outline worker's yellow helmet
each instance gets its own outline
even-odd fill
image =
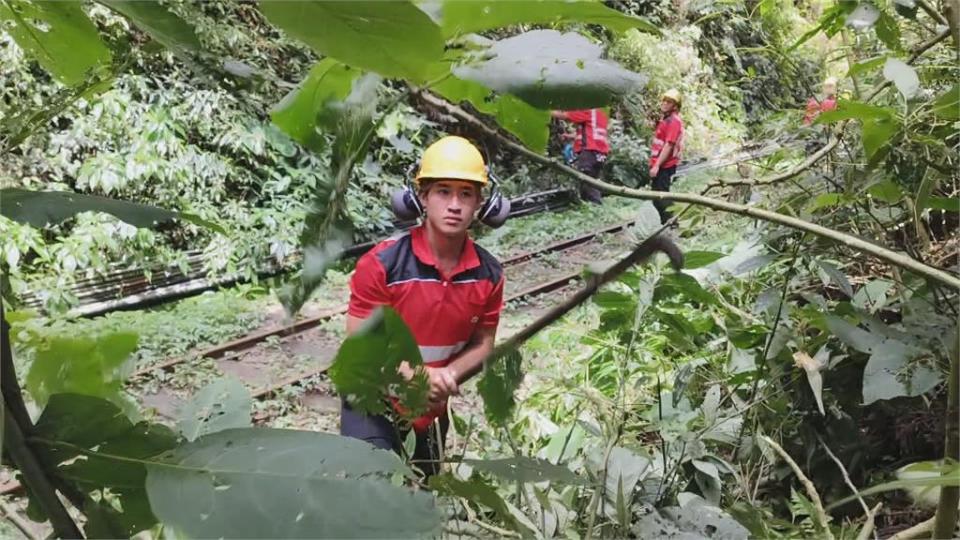
[[[661,96],[661,100],[663,99],[667,99],[675,103],[679,109],[682,107],[682,97],[680,91],[674,88],[671,88],[663,93]]]
[[[418,186],[423,179],[455,179],[476,182],[482,186],[487,184],[488,180],[486,167],[481,153],[474,145],[464,138],[456,136],[446,136],[433,143],[424,151],[415,180]]]
[[[838,84],[838,79],[835,77],[831,77],[826,78],[823,82],[824,87],[825,86],[830,85],[836,87]]]

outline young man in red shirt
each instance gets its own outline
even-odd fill
[[[837,79],[833,77],[829,77],[823,83],[823,99],[819,100],[815,97],[811,97],[806,106],[805,114],[803,118],[803,124],[809,126],[820,113],[830,111],[836,109],[837,105],[837,100],[836,96],[837,88]]]
[[[555,118],[568,121],[576,125],[576,133],[573,143],[573,149],[576,157],[573,163],[574,167],[586,174],[595,178],[600,178],[603,170],[603,166],[610,151],[607,135],[608,118],[603,110],[597,108],[568,111],[551,111],[551,115]],[[602,193],[595,188],[585,185],[581,185],[580,190],[581,197],[586,200],[597,204],[601,203]]]
[[[382,242],[359,259],[350,283],[351,293],[347,321],[347,333],[353,333],[378,306],[385,305],[395,309],[410,329],[419,347],[429,382],[430,412],[412,422],[418,443],[412,459],[426,475],[435,474],[449,423],[446,404],[449,397],[458,394],[460,385],[480,371],[483,359],[493,350],[503,299],[504,275],[500,262],[469,238],[468,229],[482,203],[481,188],[489,182],[481,152],[466,139],[450,136],[438,140],[425,150],[414,184],[424,219],[424,223],[408,232]],[[380,448],[399,451],[406,434],[386,416],[369,416],[352,409],[344,399],[341,415],[341,434],[367,441]],[[409,380],[415,373],[405,361],[399,372]]]
[[[649,172],[653,190],[658,191],[669,191],[671,183],[681,156],[683,141],[683,123],[679,116],[679,111],[682,105],[682,97],[678,90],[670,89],[661,96],[660,108],[662,116],[656,127],[651,145],[650,168]],[[671,203],[667,201],[654,201],[654,205],[660,215],[662,225],[667,222],[672,216],[667,209]]]

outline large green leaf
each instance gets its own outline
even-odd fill
[[[894,118],[881,118],[871,119],[870,118],[862,120],[862,143],[868,160],[874,162],[884,154],[889,148],[892,140],[898,132],[900,128],[900,124],[898,120]]]
[[[180,50],[199,51],[201,46],[192,26],[171,12],[165,7],[155,0],[96,0],[131,20],[136,26],[167,47],[173,50]]]
[[[656,286],[654,294],[654,300],[659,301],[665,299],[669,299],[678,296],[706,305],[714,303],[715,299],[713,295],[702,287],[696,279],[688,274],[680,272],[664,275]]]
[[[933,102],[933,113],[944,119],[951,120],[955,120],[960,119],[960,84],[956,84]]]
[[[148,465],[147,489],[153,511],[162,522],[190,536],[204,538],[324,538],[383,537],[404,538],[426,536],[436,531],[442,519],[432,496],[389,483],[388,475],[410,473],[397,456],[358,440],[324,433],[252,428],[221,431],[176,448]]]
[[[544,152],[549,138],[549,130],[550,116],[548,111],[536,108],[511,95],[496,95],[489,89],[478,83],[454,77],[450,77],[435,85],[431,89],[448,100],[456,104],[463,101],[468,101],[479,111],[493,116],[498,124],[514,135],[527,147],[538,152]]]
[[[564,466],[553,464],[543,459],[521,456],[510,458],[481,460],[471,459],[462,460],[476,470],[496,475],[505,480],[517,482],[540,482],[547,481],[568,484],[587,484],[586,479],[580,477]]]
[[[867,119],[890,118],[894,116],[894,111],[890,108],[866,104],[862,102],[839,100],[835,110],[825,112],[818,115],[814,122],[818,124],[831,123],[844,120],[853,119],[863,120]]]
[[[864,370],[863,377],[863,401],[865,405],[881,400],[922,395],[937,386],[942,379],[940,373],[926,365],[911,365],[911,361],[923,352],[893,339],[886,339],[872,354]]]
[[[861,352],[868,353],[874,352],[883,342],[883,336],[866,331],[848,322],[842,318],[834,315],[826,315],[826,322],[828,329],[845,344]]]
[[[353,407],[366,413],[379,414],[386,410],[385,398],[387,394],[396,395],[413,414],[426,408],[428,387],[425,379],[421,374],[408,384],[397,371],[402,361],[407,361],[413,368],[423,364],[417,344],[403,320],[392,308],[382,307],[373,313],[358,331],[349,336],[341,346],[328,372],[330,378],[341,395],[347,396]]]
[[[689,251],[684,254],[684,269],[694,269],[706,266],[724,257],[726,255],[718,252],[704,251]]]
[[[220,226],[190,214],[163,209],[158,207],[97,196],[67,192],[46,192],[32,191],[16,188],[5,188],[0,191],[0,215],[17,222],[41,228],[49,224],[57,224],[81,212],[90,211],[108,213],[125,222],[138,227],[151,227],[175,218],[179,218],[223,234],[227,233]]]
[[[902,51],[901,35],[898,23],[890,14],[883,12],[874,27],[877,36],[891,51]]]
[[[271,111],[271,117],[274,123],[289,136],[311,150],[318,151],[323,147],[323,138],[320,132],[321,127],[326,127],[332,134],[335,126],[324,125],[319,122],[327,116],[323,113],[327,108],[345,99],[350,93],[354,80],[360,75],[359,71],[351,68],[331,58],[325,58],[315,65],[298,87],[287,94]]]
[[[598,24],[619,32],[634,28],[659,35],[661,31],[647,20],[625,14],[594,1],[515,0],[509,2],[486,0],[446,0],[442,6],[442,26],[444,34],[448,37],[519,24],[548,24],[576,22]]]
[[[920,81],[915,69],[901,60],[894,58],[888,58],[885,63],[883,69],[883,74],[884,78],[893,83],[904,97],[909,99],[915,96],[920,89]]]
[[[60,393],[75,393],[107,399],[132,412],[135,408],[123,394],[123,384],[134,368],[129,356],[137,349],[138,335],[131,333],[114,333],[95,337],[55,337],[42,344],[36,352],[26,378],[26,387],[33,398],[40,406],[44,406],[52,395]]]
[[[828,262],[817,259],[817,263],[826,278],[821,277],[825,285],[830,282],[836,285],[845,294],[849,297],[852,297],[854,293],[852,286],[847,276],[839,268]]]
[[[361,162],[366,154],[377,127],[373,119],[376,109],[378,88],[382,79],[374,74],[366,74],[353,81],[353,86],[349,94],[343,101],[329,102],[327,107],[315,113],[319,124],[331,127],[334,137],[330,163],[335,173],[323,181],[317,181],[300,239],[303,259],[301,272],[278,293],[289,315],[293,315],[299,310],[322,281],[326,271],[352,242],[353,228],[347,212],[347,193],[355,165]]]
[[[960,486],[960,467],[955,464],[940,466],[940,475],[900,479],[879,484],[863,489],[858,493],[834,502],[826,506],[825,510],[829,511],[853,501],[861,497],[894,490],[913,488],[924,488],[954,486]]]
[[[602,58],[603,48],[577,33],[562,33],[552,30],[535,30],[495,42],[486,52],[492,58],[479,62],[469,62],[453,69],[458,77],[478,82],[496,91],[510,93],[537,107],[547,109],[576,109],[606,106],[615,96],[624,94],[642,85],[646,78],[620,67],[617,63]]]
[[[0,21],[4,26],[4,31],[10,34],[21,48],[34,58],[57,79],[67,85],[73,85],[82,82],[90,69],[110,63],[111,55],[101,39],[95,27],[82,10],[82,4],[78,2],[4,0],[0,5]]]
[[[477,384],[478,391],[484,401],[484,408],[487,417],[492,424],[504,427],[511,418],[515,405],[514,393],[519,386],[523,378],[522,367],[522,357],[519,351],[515,350],[505,356],[493,359],[485,365],[482,378]]]
[[[210,383],[188,401],[179,412],[178,429],[185,440],[192,441],[201,436],[226,429],[247,427],[251,426],[251,417],[253,402],[249,392],[239,380],[228,378],[223,378]]]
[[[157,521],[150,510],[145,489],[146,471],[142,461],[173,448],[177,442],[174,434],[164,426],[143,423],[133,424],[118,407],[100,398],[74,394],[55,394],[51,399],[38,421],[34,436],[41,442],[37,445],[45,461],[51,466],[59,465],[56,472],[63,480],[75,484],[83,492],[108,488],[122,506],[122,513],[110,507],[87,501],[88,534],[92,536],[129,537],[154,525]]]
[[[373,71],[385,76],[422,81],[428,76],[430,65],[440,59],[443,53],[444,42],[439,27],[431,21],[428,15],[409,2],[400,0],[386,1],[270,0],[260,2],[261,9],[270,21],[294,37],[309,45],[320,55],[333,57],[352,66]]]

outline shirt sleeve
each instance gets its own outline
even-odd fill
[[[675,145],[678,141],[682,133],[682,123],[675,119],[667,123],[663,139],[665,143],[670,143]]]
[[[581,110],[577,110],[573,111],[565,111],[564,115],[567,120],[574,123],[585,123],[589,121],[590,117],[589,111]]]
[[[386,276],[382,265],[374,253],[367,253],[358,260],[354,273],[350,281],[351,294],[348,309],[348,315],[362,319],[366,319],[378,306],[390,304],[390,295],[386,285]]]
[[[481,321],[479,322],[479,326],[487,328],[493,328],[498,327],[500,315],[503,305],[503,294],[505,278],[502,274],[500,280],[491,292],[488,298]]]

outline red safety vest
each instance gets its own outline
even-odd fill
[[[608,118],[602,109],[591,109],[564,111],[564,118],[577,125],[576,137],[574,141],[574,151],[578,153],[585,149],[605,154],[609,153],[610,149],[607,137]]]

